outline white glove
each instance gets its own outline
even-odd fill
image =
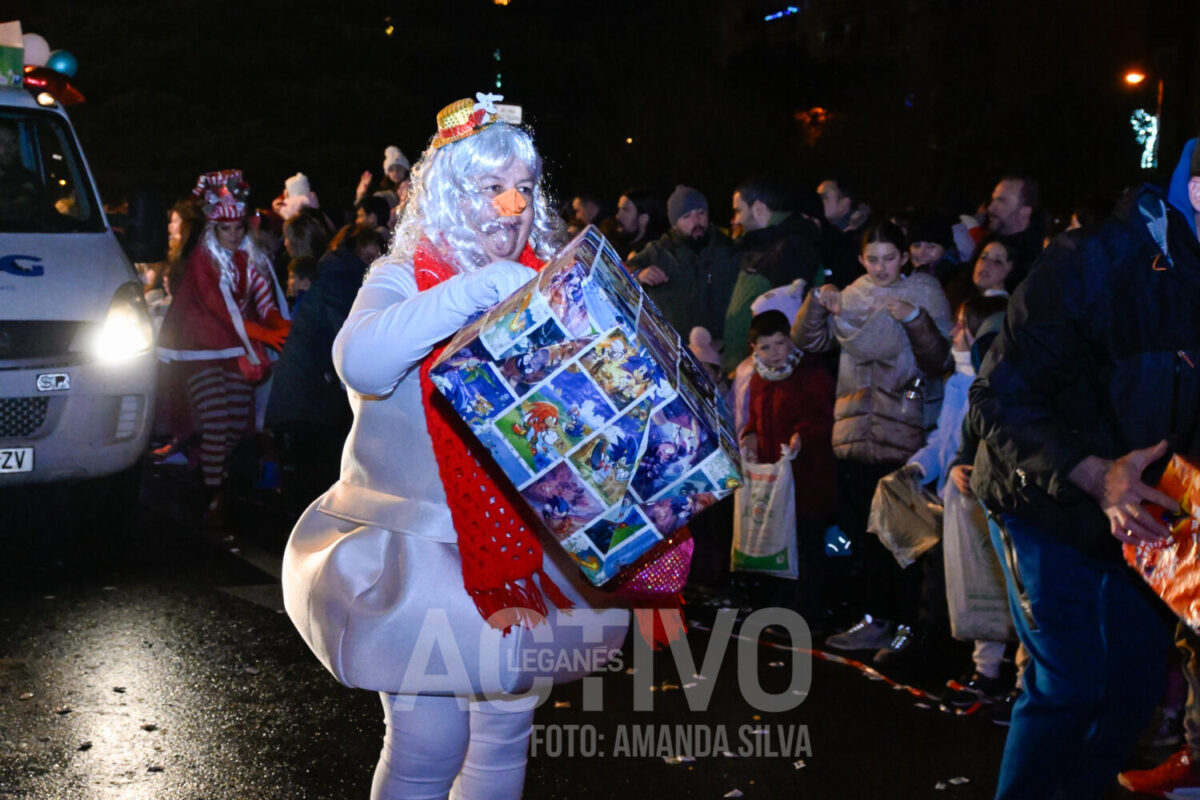
[[[536,270],[511,261],[497,261],[473,272],[456,275],[425,291],[417,292],[412,268],[385,262],[372,268],[334,345],[334,361],[343,382],[359,394],[375,396],[388,394],[402,377],[414,369],[436,344],[460,330],[474,314],[507,298],[536,275]]]
[[[489,308],[510,296],[537,275],[536,271],[516,262],[502,260],[494,262],[476,271],[456,276],[445,282],[445,294],[442,305],[442,309],[469,317],[477,311]]]

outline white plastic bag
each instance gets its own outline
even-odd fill
[[[867,530],[875,534],[893,555],[901,568],[906,568],[915,562],[917,558],[938,543],[941,537],[942,507],[938,498],[922,483],[923,472],[918,464],[908,464],[883,477],[878,483],[870,507]]]
[[[945,488],[943,550],[947,597],[952,635],[959,640],[1005,641],[1015,639],[1009,608],[1004,577],[999,560],[989,537],[986,512],[976,499],[963,496],[952,481],[948,481]]]
[[[731,571],[758,572],[793,579],[798,578],[795,502],[792,469],[793,453],[784,446],[784,457],[771,465],[743,461],[744,485],[736,491],[733,544],[731,558]]]

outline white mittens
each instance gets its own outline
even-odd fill
[[[507,298],[537,275],[535,270],[513,261],[496,261],[478,270],[449,279],[446,283],[445,309],[455,313],[469,316],[480,310],[486,309]]]

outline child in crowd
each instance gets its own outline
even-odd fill
[[[891,222],[881,222],[865,230],[859,261],[867,272],[841,291],[828,283],[811,293],[801,309],[791,333],[795,344],[806,353],[822,353],[841,345],[832,444],[837,463],[840,526],[851,539],[855,573],[850,600],[860,603],[867,612],[857,624],[825,641],[828,646],[845,650],[872,649],[900,651],[912,642],[911,624],[917,609],[920,573],[912,570],[902,572],[890,553],[866,528],[871,501],[879,479],[900,467],[925,443],[925,383],[941,376],[948,366],[951,317],[948,303],[936,277],[918,272],[905,279],[901,272],[909,257],[903,232]]]
[[[750,321],[749,338],[755,370],[749,381],[749,418],[741,434],[741,450],[746,460],[770,463],[780,459],[784,445],[797,454],[792,462],[795,493],[796,531],[799,559],[799,579],[776,589],[775,604],[796,608],[818,635],[823,624],[824,605],[823,586],[824,532],[836,508],[834,459],[832,445],[834,381],[819,359],[807,357],[791,343],[789,318],[777,309],[755,315]]]
[[[293,312],[317,278],[318,268],[318,263],[316,259],[310,256],[300,256],[291,259],[288,265],[288,276],[286,294]]]
[[[959,679],[947,681],[947,692],[941,698],[947,705],[964,707],[979,702],[988,703],[1004,701],[994,718],[1004,724],[1019,689],[1011,690],[1011,677],[1002,675],[1001,670],[1008,644],[1001,640],[976,640],[974,644],[971,671]],[[964,358],[957,340],[955,356],[957,371],[952,383],[958,375],[969,370],[965,383],[967,389],[1003,324],[1008,301],[1007,295],[978,295],[962,303],[960,323],[962,341],[967,351]],[[943,447],[953,458],[937,472],[925,471],[930,480],[937,474],[939,492],[944,498],[953,491],[967,498],[974,498],[969,482],[978,444],[976,433],[962,423],[969,405],[965,396],[961,400],[962,409],[952,430],[956,435],[943,440],[935,433],[930,442],[943,442]],[[1018,670],[1028,659],[1025,653],[1018,651],[1017,659]],[[996,579],[1003,585],[1003,575],[997,559],[995,563]],[[959,401],[951,399],[951,392],[948,384],[946,407],[957,405]],[[986,526],[986,518],[981,505],[978,523]],[[949,518],[945,524],[958,524]],[[921,458],[920,452],[913,460]]]
[[[909,464],[919,470],[921,483],[935,483],[938,496],[945,502],[949,493],[960,493],[958,485],[950,480],[950,473],[963,442],[963,422],[968,410],[968,391],[976,373],[972,348],[984,323],[990,320],[993,326],[1002,321],[1007,302],[1005,297],[980,295],[969,299],[959,306],[951,344],[956,369],[948,380],[937,426],[930,434],[925,446],[909,459]],[[951,691],[943,700],[954,705],[969,705],[980,700],[988,702],[1003,696],[1007,690],[998,677],[1006,641],[976,642],[974,671],[958,681],[947,682]],[[946,581],[942,544],[926,552],[918,564],[923,573],[922,598],[919,621],[926,634],[937,634],[937,641],[948,641],[949,610],[946,599]],[[956,537],[954,542],[969,541],[972,537],[987,542],[986,520],[980,507],[974,521],[980,526],[979,530]],[[951,513],[949,507],[944,522],[945,530],[971,522]],[[997,581],[1002,585],[1003,575],[993,558]],[[968,444],[969,458],[973,458],[975,446]],[[991,339],[984,341],[984,353]],[[979,358],[984,354],[976,351]]]

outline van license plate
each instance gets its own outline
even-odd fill
[[[33,472],[34,449],[30,447],[18,447],[16,448],[0,448],[0,474],[10,473]]]

